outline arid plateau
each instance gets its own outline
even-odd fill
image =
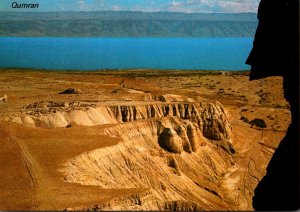
[[[249,81],[248,72],[198,71],[117,70],[89,72],[63,71],[12,70],[0,70],[0,109],[0,210],[243,210],[253,210],[252,203],[253,191],[266,172],[266,167],[279,143],[284,136],[290,121],[289,105],[283,97],[282,77],[271,77],[259,80]]]

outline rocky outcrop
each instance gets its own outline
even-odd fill
[[[163,209],[167,211],[204,211],[204,208],[200,207],[195,203],[194,202],[176,201],[165,202],[165,207]]]
[[[175,158],[171,156],[172,157],[170,157],[166,160],[168,160],[168,165],[172,168],[173,168],[176,174],[180,176],[181,174],[180,168],[178,164],[178,163]]]
[[[64,176],[63,181],[82,184],[99,186],[104,189],[144,189],[150,192],[144,196],[128,196],[118,202],[107,205],[99,205],[95,208],[119,210],[125,209],[142,210],[167,210],[172,209],[176,210],[211,209],[215,210],[227,207],[226,203],[220,203],[222,193],[217,185],[225,170],[230,166],[231,156],[228,152],[230,145],[230,129],[226,113],[221,104],[189,102],[158,103],[146,104],[142,102],[117,104],[109,104],[89,102],[37,102],[24,108],[25,115],[21,117],[20,122],[29,126],[40,127],[66,127],[70,124],[89,126],[110,124],[99,129],[99,134],[120,138],[120,143],[81,154],[67,161],[60,170]],[[214,138],[215,142],[207,142],[207,146],[201,146],[201,142],[210,140]],[[214,195],[210,190],[218,192],[219,196]]]
[[[207,102],[171,102],[165,103],[161,102],[157,103],[146,104],[142,102],[137,102],[133,104],[123,103],[115,104],[111,105],[102,103],[92,102],[51,102],[39,101],[25,107],[22,117],[14,119],[17,122],[36,127],[66,127],[73,123],[84,126],[91,126],[105,124],[109,124],[124,123],[142,120],[155,119],[159,119],[171,117],[177,117],[183,120],[188,120],[192,122],[194,127],[190,126],[189,129],[178,128],[177,133],[183,140],[183,147],[189,151],[190,146],[193,151],[197,151],[196,142],[197,144],[197,133],[202,132],[203,136],[209,139],[218,140],[229,139],[230,128],[228,122],[226,113],[222,105],[218,102],[214,104]]]
[[[179,136],[181,137],[183,144],[183,150],[189,153],[192,153],[192,148],[188,138],[186,128],[180,125],[179,126],[176,131]]]
[[[111,200],[106,203],[94,205],[90,206],[70,208],[62,209],[65,211],[108,211],[115,210],[119,211],[122,210],[129,211],[127,210],[134,211],[139,211],[143,210],[150,211],[201,211],[205,210],[194,202],[188,201],[164,201],[159,199],[155,197],[151,191],[145,191],[147,192],[142,192],[138,194],[127,195],[120,197],[115,198]]]
[[[188,126],[194,124],[189,120],[185,120],[178,117],[165,117],[159,120],[155,119],[142,120],[114,125],[99,130],[100,134],[116,137],[118,137],[122,140],[117,144],[81,154],[66,162],[60,171],[63,173],[65,181],[75,183],[98,186],[104,189],[135,189],[140,188],[150,191],[147,195],[142,198],[138,195],[125,197],[116,204],[110,204],[105,206],[98,206],[103,210],[167,210],[171,209],[182,210],[204,209],[209,210],[220,210],[228,207],[226,203],[221,201],[222,192],[218,186],[219,180],[230,165],[231,155],[220,149],[216,151],[217,145],[209,143],[201,149],[199,146],[197,152],[190,152],[185,151],[182,137],[189,137],[186,134]],[[214,195],[210,190],[217,192],[219,196]],[[161,138],[165,147],[158,142]]]
[[[133,102],[123,101],[114,102],[82,101],[66,101],[62,102],[46,101],[39,101],[28,105],[22,108],[20,116],[12,116],[10,120],[32,127],[50,128],[59,127],[71,127],[104,125],[96,128],[98,135],[104,135],[108,140],[113,137],[120,142],[104,147],[82,153],[64,162],[59,170],[66,182],[97,186],[103,189],[129,189],[133,191],[138,190],[130,195],[122,196],[98,205],[86,206],[77,209],[110,210],[215,210],[228,207],[227,203],[221,201],[222,193],[218,184],[224,173],[230,165],[232,155],[227,153],[231,150],[230,137],[230,128],[226,112],[220,102],[212,103],[205,101],[198,102],[192,101],[170,101],[177,99],[176,94],[159,98],[160,102],[150,101]],[[203,142],[208,144],[203,146]]]
[[[180,137],[177,135],[176,131],[170,128],[165,128],[162,134],[161,133],[162,147],[163,147],[167,149],[169,151],[175,153],[181,153],[183,149],[182,141]]]
[[[116,104],[107,104],[95,102],[64,102],[38,101],[23,108],[23,115],[20,117],[12,117],[13,121],[32,127],[44,127],[48,128],[57,127],[71,127],[75,125],[84,126],[91,126],[109,124],[120,125],[123,131],[122,124],[129,123],[136,123],[136,129],[140,128],[139,124],[143,121],[150,121],[156,124],[155,130],[152,129],[153,136],[162,149],[174,154],[180,154],[184,152],[191,154],[197,152],[202,145],[206,144],[206,139],[211,140],[215,140],[217,145],[221,147],[230,154],[234,154],[235,150],[230,140],[230,128],[226,112],[221,104],[217,102],[213,104],[209,102],[171,102],[163,103],[163,102],[147,104],[143,102]],[[129,134],[125,130],[123,134]]]
[[[7,102],[8,97],[7,96],[7,95],[2,96],[4,97],[0,97],[0,102]]]
[[[79,94],[83,92],[79,89],[73,88],[68,88],[68,89],[58,94]]]
[[[193,125],[189,124],[187,128],[187,134],[190,145],[193,152],[196,152],[197,150],[197,146],[199,142],[199,136],[196,129]]]
[[[229,139],[229,126],[227,122],[227,119],[226,114],[223,107],[220,103],[216,103],[216,106],[211,103],[208,104],[208,105],[201,114],[201,118],[198,123],[199,123],[200,127],[202,130],[203,135],[207,138],[215,140],[221,140],[225,138]]]

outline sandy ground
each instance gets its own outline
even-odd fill
[[[228,193],[232,189],[240,189],[242,193],[245,182],[238,184],[245,173],[253,175],[257,178],[254,186],[264,174],[264,170],[274,151],[283,137],[290,122],[289,104],[283,99],[282,82],[281,77],[273,77],[249,82],[247,73],[180,71],[161,71],[141,70],[88,72],[60,72],[21,70],[0,70],[0,97],[6,94],[9,101],[0,103],[0,162],[0,210],[59,210],[86,206],[90,208],[99,203],[104,203],[114,198],[141,192],[146,189],[104,189],[96,186],[65,182],[64,176],[59,170],[67,160],[85,152],[117,144],[121,139],[98,134],[99,130],[109,127],[105,125],[88,127],[80,126],[73,126],[69,128],[33,128],[12,122],[13,117],[20,116],[29,104],[39,101],[75,101],[117,104],[127,102],[131,104],[138,102],[153,102],[157,96],[168,94],[171,99],[173,95],[182,97],[184,101],[187,97],[199,100],[204,99],[221,102],[230,115],[233,137],[237,137],[235,146],[239,153],[235,157],[238,167],[232,166],[221,183]],[[59,93],[69,88],[81,89],[82,93],[65,95]],[[265,120],[266,128],[261,128],[249,122],[257,118]],[[247,202],[252,194],[246,194]],[[255,173],[248,173],[252,170],[260,170]],[[259,168],[248,168],[253,166],[259,166]],[[249,205],[244,207],[249,209]]]

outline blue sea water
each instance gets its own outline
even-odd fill
[[[32,68],[74,70],[124,69],[134,68],[135,69],[175,69],[198,70],[245,70],[249,69],[245,61],[252,47],[253,38],[89,38],[64,38],[44,37],[40,38],[22,37],[0,37],[0,68],[12,67],[21,68]]]

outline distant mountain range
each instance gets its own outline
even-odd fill
[[[45,12],[41,13],[35,12],[0,12],[0,36],[64,36],[79,37],[83,36],[104,37],[253,37],[257,26],[257,15],[254,13],[217,13],[201,14],[195,13],[189,14],[185,13],[157,12],[148,13],[144,12],[106,11],[100,11],[98,12]]]

